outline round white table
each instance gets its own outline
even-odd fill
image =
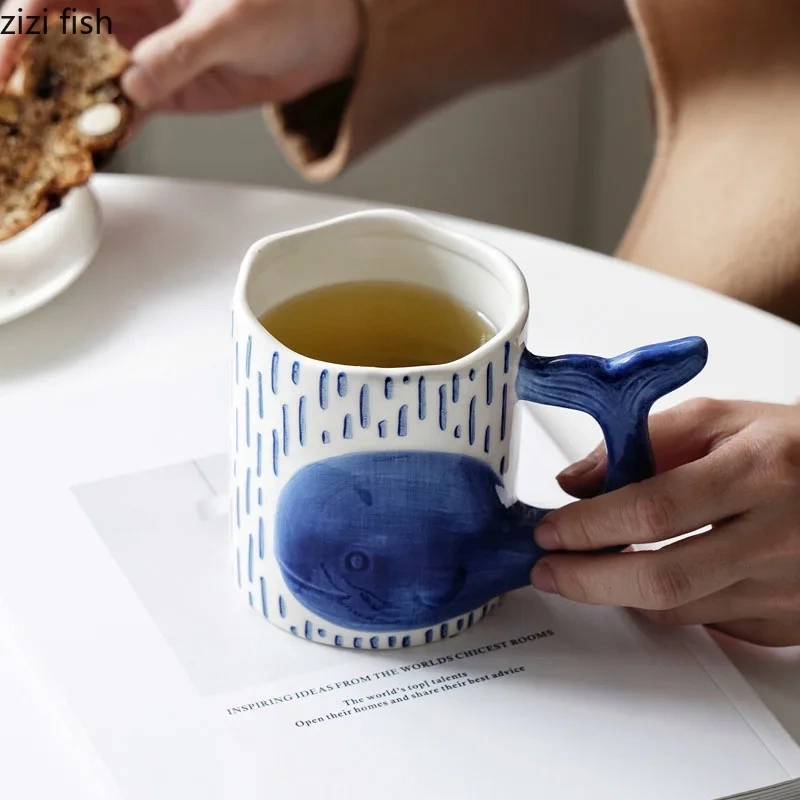
[[[98,176],[92,181],[103,208],[105,231],[99,254],[74,286],[47,306],[0,329],[0,385],[23,401],[26,394],[70,388],[158,369],[164,364],[225,357],[229,342],[217,332],[228,321],[230,296],[242,256],[253,241],[270,233],[364,208],[369,205],[324,195],[140,177]],[[644,343],[698,334],[709,342],[710,358],[705,372],[658,407],[698,395],[792,403],[800,398],[800,328],[722,297],[600,255],[535,236],[469,221],[440,216],[441,221],[494,243],[515,259],[527,277],[532,298],[528,345],[537,353],[578,352],[613,355]],[[770,651],[719,638],[720,644],[792,735],[800,741],[800,648]],[[569,457],[579,457],[596,443],[599,432],[592,420],[575,413],[544,408],[544,422]]]

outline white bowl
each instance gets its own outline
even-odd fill
[[[45,215],[30,227],[8,240],[0,243],[0,325],[34,311],[66,290],[83,272],[97,253],[102,237],[102,216],[95,195],[87,185],[69,191],[60,208]]]

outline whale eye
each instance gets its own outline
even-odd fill
[[[345,563],[348,569],[354,571],[363,571],[369,567],[369,559],[364,553],[356,551],[348,554],[345,559]]]

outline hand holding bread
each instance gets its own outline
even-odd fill
[[[358,51],[360,22],[356,0],[110,0],[101,8],[111,27],[101,32],[77,33],[64,29],[59,11],[51,8],[47,33],[0,36],[0,242],[25,228],[57,204],[70,188],[83,184],[129,132],[134,110],[212,111],[291,100],[350,74]],[[3,6],[2,11],[30,19],[46,13],[47,0],[16,0]]]

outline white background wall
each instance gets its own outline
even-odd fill
[[[614,248],[638,195],[650,157],[651,139],[645,70],[636,40],[630,35],[594,55],[546,77],[476,95],[432,115],[375,152],[334,182],[312,190],[421,207],[495,222],[608,252]],[[264,125],[258,109],[229,115],[160,118],[151,122],[120,156],[115,168],[131,172],[262,184],[291,188],[308,188],[285,162]]]

